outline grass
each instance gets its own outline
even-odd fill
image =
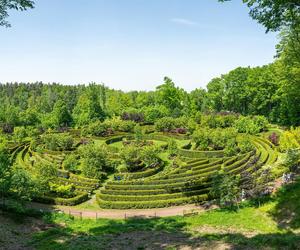
[[[269,201],[260,207],[251,206],[247,203],[238,210],[217,209],[202,213],[196,216],[188,217],[177,216],[175,217],[148,219],[138,218],[123,220],[100,219],[96,220],[70,218],[63,214],[49,214],[44,219],[46,224],[55,224],[54,228],[34,234],[30,245],[40,249],[99,249],[130,249],[179,249],[184,246],[188,246],[192,249],[199,247],[215,246],[220,248],[249,249],[300,249],[300,205],[299,201],[300,195],[300,179],[295,183],[289,185],[281,190]]]

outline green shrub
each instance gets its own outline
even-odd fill
[[[205,201],[209,199],[207,194],[204,195],[194,196],[175,199],[165,200],[152,201],[134,202],[124,202],[118,201],[120,202],[104,201],[99,198],[101,197],[97,197],[97,201],[99,205],[101,208],[112,209],[131,209],[135,208],[136,209],[157,208],[161,207],[174,206],[190,203],[200,203]]]
[[[74,206],[79,204],[89,199],[88,194],[89,193],[81,193],[71,198],[63,198],[47,196],[35,197],[34,200],[38,202],[49,204],[61,205],[68,206]]]

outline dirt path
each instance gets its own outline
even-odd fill
[[[27,205],[30,208],[53,212],[55,211],[57,212],[61,211],[67,214],[84,218],[94,218],[94,219],[98,218],[121,219],[135,217],[147,218],[156,217],[180,216],[193,212],[199,213],[205,211],[206,211],[203,207],[195,205],[190,205],[171,207],[166,208],[146,209],[134,209],[126,210],[104,209],[95,210],[81,209],[77,209],[72,207],[66,206],[54,206],[37,203],[33,202]]]

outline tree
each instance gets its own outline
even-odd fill
[[[156,88],[156,92],[157,104],[162,105],[163,105],[168,108],[169,112],[174,116],[178,116],[181,112],[184,92],[183,90],[175,86],[174,82],[169,78],[165,76],[164,80],[164,84],[161,85]]]
[[[11,171],[10,166],[9,155],[5,145],[1,144],[0,145],[0,189],[1,195],[3,198],[5,194],[7,194],[10,188],[11,184]]]
[[[5,20],[9,15],[8,14],[8,10],[13,9],[17,10],[24,11],[31,8],[31,9],[34,8],[34,2],[30,0],[1,0],[0,3],[0,26],[4,26],[8,27],[12,26]]]
[[[89,124],[91,122],[98,120],[104,120],[105,116],[105,115],[100,105],[98,98],[95,94],[96,93],[94,93],[88,92],[84,93],[80,96],[76,105],[74,108],[73,113],[73,118],[76,124],[76,125],[80,126]]]
[[[55,104],[52,113],[53,116],[57,127],[65,127],[70,126],[72,122],[72,118],[70,113],[64,101],[63,100],[58,100]]]
[[[212,196],[218,199],[220,205],[223,206],[227,206],[238,205],[238,202],[240,197],[239,178],[236,176],[231,176],[228,174],[222,171],[220,171],[213,179],[211,193]]]
[[[112,170],[112,166],[109,158],[110,156],[107,146],[101,145],[87,144],[87,145],[80,147],[79,152],[81,165],[81,169],[84,176],[90,178],[102,179],[106,177],[108,172]]]
[[[250,9],[250,16],[264,26],[265,26],[267,32],[272,31],[276,31],[280,30],[284,27],[292,27],[299,26],[300,22],[300,2],[297,0],[243,0],[243,2],[247,4]],[[218,0],[221,2],[229,1],[231,0]]]
[[[37,190],[37,186],[32,177],[25,169],[17,164],[18,165],[14,165],[12,169],[11,184],[10,190],[14,197],[15,198],[23,204],[24,201],[29,201],[35,196],[38,191]]]

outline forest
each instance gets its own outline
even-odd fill
[[[24,82],[0,83],[0,249],[30,249],[98,249],[99,244],[105,249],[300,249],[300,207],[299,203],[300,139],[300,4],[296,1],[243,0],[250,10],[250,16],[264,26],[267,32],[279,32],[279,38],[274,61],[267,65],[255,67],[239,67],[208,82],[205,88],[198,88],[189,92],[179,87],[168,75],[151,91],[121,91],[94,82],[78,85],[66,85],[62,83]],[[33,1],[4,1],[0,6],[0,26],[11,26],[6,20],[8,9],[25,9],[34,7]],[[23,232],[20,225],[31,225],[27,241],[20,239]],[[10,216],[21,220],[18,225],[11,222]],[[74,211],[79,211],[80,217],[72,215]],[[178,213],[168,216],[174,208]]]

